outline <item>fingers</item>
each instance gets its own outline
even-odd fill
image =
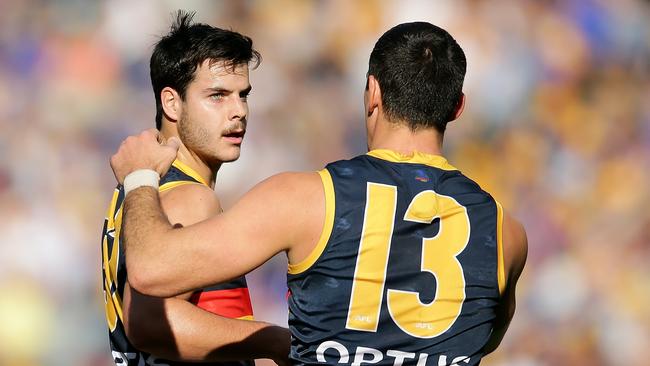
[[[179,149],[181,144],[179,139],[175,137],[171,137],[166,141],[161,144],[162,148],[164,148],[164,155],[166,158],[162,162],[161,169],[158,169],[159,174],[162,176],[166,173],[168,169],[176,158]]]
[[[117,181],[122,185],[125,176],[134,171],[140,169],[152,169],[163,175],[169,168],[176,157],[179,148],[181,144],[177,138],[171,138],[166,142],[157,129],[149,129],[143,131],[137,135],[128,137],[123,141],[118,150],[110,159],[110,164]]]
[[[172,137],[168,139],[165,144],[167,146],[169,146],[177,150],[180,148],[180,140],[176,137]]]
[[[159,135],[160,135],[158,130],[154,128],[150,128],[152,129],[143,130],[140,134],[139,136],[148,141],[158,141]]]

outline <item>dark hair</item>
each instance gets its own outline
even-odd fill
[[[180,10],[175,13],[175,19],[168,34],[163,37],[156,44],[150,60],[150,75],[156,102],[156,128],[161,129],[163,111],[160,94],[163,88],[170,87],[177,91],[182,99],[184,98],[187,87],[194,78],[197,67],[206,60],[212,62],[223,61],[227,67],[235,67],[241,64],[253,62],[253,68],[257,67],[261,60],[260,53],[252,48],[252,39],[234,31],[226,30],[200,23],[191,23],[195,13]]]
[[[434,127],[439,133],[444,133],[447,122],[453,119],[453,114],[461,96],[466,67],[466,59],[463,51],[450,34],[443,29],[426,22],[414,22],[397,25],[382,35],[377,42],[370,56],[368,74],[377,78],[382,94],[382,102],[389,120],[404,120],[413,131],[422,127],[427,128]]]

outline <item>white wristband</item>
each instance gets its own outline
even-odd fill
[[[160,177],[156,171],[149,169],[140,169],[134,171],[130,173],[125,177],[123,186],[124,188],[125,196],[131,191],[137,188],[144,186],[149,186],[157,189],[159,186],[159,181]]]

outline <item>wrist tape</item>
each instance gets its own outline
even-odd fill
[[[156,189],[159,187],[159,181],[160,177],[156,171],[149,169],[139,169],[130,173],[125,177],[123,186],[124,188],[125,196],[131,191],[137,188],[144,186],[148,186],[152,187]]]

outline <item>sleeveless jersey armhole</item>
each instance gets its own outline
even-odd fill
[[[499,202],[495,201],[497,209],[497,268],[498,282],[499,292],[502,296],[504,292],[506,284],[505,269],[503,249],[503,223],[504,219],[503,208]]]
[[[325,218],[323,228],[317,244],[311,252],[305,259],[298,263],[288,265],[288,273],[294,275],[304,272],[312,266],[316,262],[323,252],[329,240],[333,227],[335,211],[335,196],[332,178],[328,170],[324,169],[318,172],[322,181],[325,195]]]
[[[198,182],[191,181],[187,180],[189,181],[175,181],[169,182],[164,184],[159,187],[159,192],[164,192],[172,189],[182,185],[190,184],[194,184],[203,185],[202,183]]]

